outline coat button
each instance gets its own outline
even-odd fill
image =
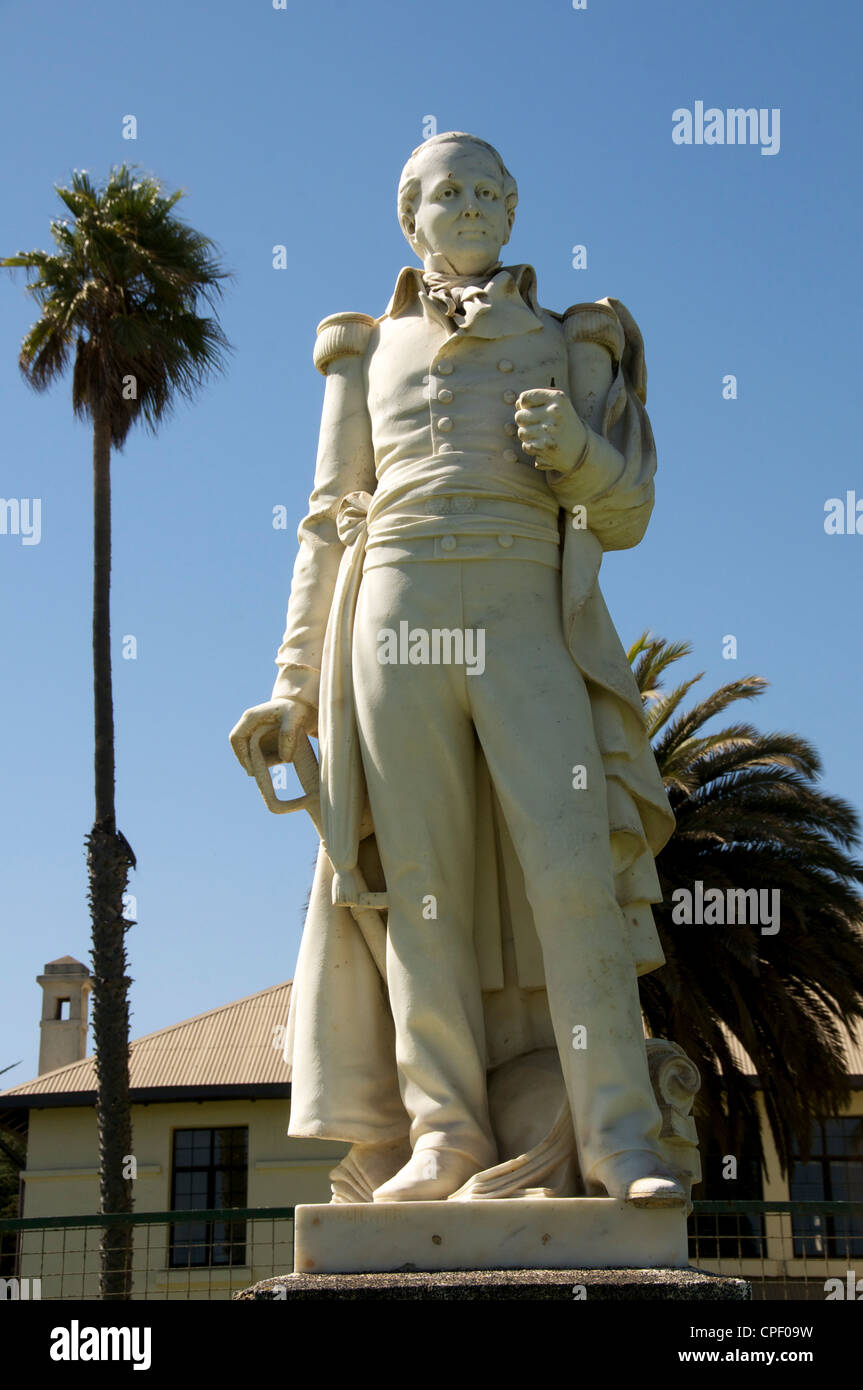
[[[511,547],[513,543],[513,535],[506,533],[502,534],[499,534],[497,538],[499,545],[505,548]]]
[[[439,444],[438,453],[445,453],[454,452],[455,447],[453,444],[446,442]]]
[[[442,360],[437,364],[436,371],[438,375],[445,376],[449,376],[453,370],[453,365],[451,361],[447,360]]]
[[[445,535],[441,540],[441,549],[448,551],[453,551],[456,547],[456,538],[451,535]]]
[[[511,390],[508,390],[503,393],[503,401],[508,404],[514,404],[517,399],[517,395],[515,391]]]
[[[514,463],[518,461],[518,455],[515,451],[508,449],[503,452],[503,459],[509,463]]]
[[[517,428],[514,422],[507,422],[504,426],[504,431],[508,436],[512,437],[516,436]]]
[[[453,429],[453,422],[451,418],[443,416],[439,419],[437,423],[439,431],[447,433]]]
[[[453,400],[453,393],[450,389],[443,387],[438,390],[437,398],[441,403],[448,404]]]
[[[511,373],[514,369],[514,364],[508,359],[501,359],[498,363],[498,370],[504,373]]]

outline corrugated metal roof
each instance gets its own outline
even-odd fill
[[[162,1087],[190,1087],[287,1083],[290,1079],[290,1067],[284,1062],[282,1046],[292,984],[286,982],[137,1039],[130,1044],[130,1084],[134,1090]],[[95,1059],[91,1056],[44,1074],[30,1081],[0,1092],[0,1103],[4,1097],[88,1092],[96,1089]]]
[[[292,984],[287,981],[132,1041],[130,1048],[130,1080],[133,1091],[153,1088],[283,1084],[291,1080],[290,1068],[283,1058],[281,1041],[287,1020]],[[0,1104],[4,1097],[96,1093],[95,1059],[91,1056],[0,1092]],[[843,1029],[846,1072],[854,1076],[863,1076],[863,1022],[851,1029]],[[729,1036],[732,1052],[744,1072],[755,1076],[754,1064],[736,1038]]]

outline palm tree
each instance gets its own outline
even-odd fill
[[[628,653],[644,702],[649,735],[677,822],[675,833],[656,859],[664,900],[654,911],[668,964],[640,980],[643,1009],[651,1034],[675,1039],[698,1065],[704,1079],[698,1107],[700,1129],[722,1153],[739,1155],[744,1148],[764,1164],[755,1094],[730,1046],[731,1034],[747,1051],[761,1080],[767,1115],[784,1174],[797,1150],[807,1156],[813,1117],[837,1111],[851,1096],[843,1061],[842,1026],[863,1018],[863,911],[858,886],[863,880],[863,864],[851,856],[859,837],[859,817],[847,802],[816,789],[821,762],[811,743],[791,733],[762,733],[749,723],[733,723],[707,734],[703,727],[738,700],[757,698],[768,682],[752,675],[723,686],[684,713],[680,706],[703,672],[664,694],[662,674],[692,649],[685,643],[669,643],[644,633]],[[699,879],[707,888],[780,889],[780,931],[763,936],[758,925],[679,926],[672,919],[674,889],[692,889]]]
[[[25,1153],[20,1141],[20,1136],[7,1133],[4,1127],[0,1124],[0,1217],[13,1217],[18,1214],[19,1174],[25,1166]],[[4,1238],[0,1234],[0,1277],[6,1273],[3,1263],[3,1250]],[[21,1063],[16,1063],[0,1068],[0,1076]]]
[[[123,900],[135,856],[116,823],[114,734],[109,615],[111,555],[111,450],[122,447],[133,424],[140,420],[154,433],[178,397],[190,399],[209,374],[222,366],[228,344],[216,320],[198,313],[202,301],[214,305],[227,274],[218,264],[213,243],[172,214],[183,190],[165,195],[158,181],[121,165],[98,190],[85,172],[75,172],[70,186],[55,189],[72,218],[50,223],[56,250],[23,252],[0,262],[30,272],[29,288],[42,312],[23,340],[18,363],[28,384],[40,392],[56,382],[72,360],[72,399],[75,415],[92,421],[94,542],[93,643],[95,758],[95,818],[86,841],[93,940],[94,1006],[93,1021],[97,1063],[101,1211],[107,1213],[132,1213],[132,1185],[126,1165],[132,1152],[128,1064],[129,1004],[125,933],[133,923],[123,917]],[[131,1226],[105,1228],[102,1244],[101,1297],[129,1297]]]

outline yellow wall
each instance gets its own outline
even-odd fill
[[[328,1173],[348,1146],[325,1141],[287,1138],[288,1102],[284,1100],[238,1100],[149,1104],[133,1106],[133,1148],[138,1170],[133,1189],[136,1212],[170,1210],[172,1135],[174,1129],[248,1126],[249,1135],[248,1207],[278,1207],[329,1201]],[[95,1110],[90,1107],[31,1109],[23,1215],[28,1218],[90,1214],[98,1212],[98,1149]],[[150,1297],[208,1297],[216,1290],[227,1291],[291,1269],[292,1222],[261,1221],[247,1224],[247,1265],[228,1269],[169,1270],[167,1263],[168,1230],[165,1225],[137,1227],[135,1241],[135,1293],[142,1297],[146,1285]],[[99,1227],[26,1232],[22,1238],[21,1276],[42,1278],[42,1298],[97,1296]]]

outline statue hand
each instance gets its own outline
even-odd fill
[[[313,724],[314,712],[302,702],[288,699],[273,699],[246,710],[229,735],[231,747],[249,776],[254,776],[250,754],[250,740],[255,735],[259,736],[260,749],[268,766],[291,762],[298,735]]]
[[[534,457],[536,467],[545,470],[556,470],[564,474],[572,472],[587,442],[586,428],[566,394],[559,389],[538,388],[522,392],[516,403],[515,421],[518,427],[518,436],[524,451]]]

